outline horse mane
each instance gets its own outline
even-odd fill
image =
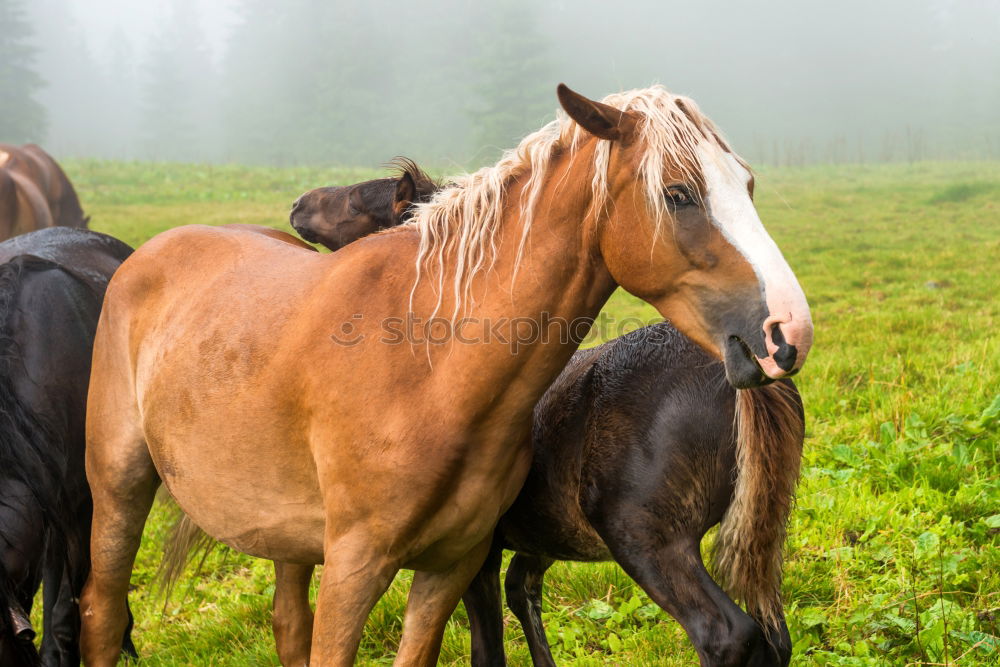
[[[566,152],[573,156],[582,144],[592,136],[560,110],[554,120],[524,138],[516,148],[506,151],[496,164],[457,177],[425,203],[416,206],[414,216],[405,226],[419,233],[414,292],[423,274],[437,272],[435,314],[442,304],[444,289],[444,257],[454,255],[456,263],[451,287],[455,301],[455,315],[469,291],[472,280],[479,274],[491,268],[497,257],[497,235],[502,223],[508,187],[514,179],[529,175],[520,196],[522,232],[515,259],[514,278],[521,263],[543,184],[555,155]],[[668,208],[663,196],[664,176],[668,169],[682,174],[684,179],[701,187],[703,179],[696,147],[705,140],[721,153],[730,152],[719,131],[690,98],[674,95],[661,85],[611,94],[601,101],[620,110],[636,112],[640,116],[639,139],[643,147],[639,175],[644,185],[647,201],[659,234],[668,216]],[[591,171],[591,213],[602,213],[608,201],[608,172],[611,150],[611,141],[598,140]]]

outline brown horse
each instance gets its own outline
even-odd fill
[[[391,163],[398,171],[398,176],[367,181],[348,186],[332,186],[316,188],[302,195],[293,203],[290,218],[291,226],[308,242],[321,244],[334,251],[363,236],[400,224],[411,211],[413,204],[426,202],[441,187],[411,160],[398,156]]]
[[[542,586],[545,572],[555,560],[616,560],[660,606],[682,623],[705,666],[788,665],[792,648],[780,600],[781,558],[786,523],[800,462],[804,430],[800,396],[791,381],[738,392],[723,381],[724,368],[678,333],[667,321],[631,333],[594,349],[577,352],[536,406],[532,434],[533,461],[524,487],[497,526],[493,550],[463,598],[471,626],[473,667],[505,666],[500,583],[501,548],[517,550],[506,578],[507,602],[519,619],[536,667],[555,666],[541,620]],[[168,585],[180,574],[190,549],[213,545],[186,519],[179,524],[167,552]],[[749,615],[737,607],[706,572],[699,549],[705,531],[720,522],[724,523],[713,554],[718,574],[728,593],[747,603]],[[377,192],[383,210],[373,213],[391,219],[393,178],[359,184]],[[320,230],[340,229],[346,212],[336,208],[327,212]],[[307,579],[299,591],[276,590],[277,602],[307,598]],[[321,230],[315,239],[326,246]],[[339,241],[357,240],[340,234]]]
[[[68,178],[53,158],[36,145],[30,144],[19,146],[0,144],[0,241],[32,230],[55,226],[86,228],[88,219],[84,215],[75,192]]]
[[[526,138],[497,164],[462,178],[418,208],[414,221],[323,256],[247,231],[195,226],[166,231],[135,252],[112,279],[98,329],[88,407],[87,469],[94,496],[91,573],[83,595],[82,653],[88,666],[114,665],[127,622],[126,593],[145,518],[161,480],[197,526],[240,551],[274,560],[279,581],[301,581],[318,562],[324,565],[313,632],[305,603],[293,599],[275,607],[279,655],[286,664],[348,665],[355,657],[366,616],[401,567],[415,570],[396,663],[425,665],[435,663],[445,623],[490,549],[493,528],[522,485],[532,457],[527,440],[534,405],[579,345],[566,325],[591,321],[618,285],[649,302],[724,365],[733,386],[752,386],[792,373],[803,364],[813,337],[808,305],[790,269],[759,221],[750,198],[751,174],[692,102],[656,87],[617,94],[596,103],[560,85],[557,93],[566,114]]]

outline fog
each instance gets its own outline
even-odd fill
[[[739,152],[755,163],[786,164],[1000,158],[1000,3],[993,0],[841,0],[837,3],[790,0],[676,2],[659,0],[541,0],[405,2],[401,0],[0,0],[0,58],[15,66],[0,69],[0,141],[36,141],[57,155],[156,160],[376,166],[401,153],[437,169],[464,168],[483,164],[555,114],[555,85],[561,81],[592,97],[657,82],[692,97],[722,128]]]

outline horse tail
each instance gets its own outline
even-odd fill
[[[26,274],[36,271],[61,270],[54,262],[25,254],[0,264],[0,468],[5,475],[20,482],[43,510],[46,521],[58,528],[60,518],[55,508],[62,497],[64,489],[60,464],[50,453],[57,448],[52,443],[57,436],[51,424],[43,415],[37,414],[17,389],[15,377],[18,372],[23,372],[23,361],[15,335],[14,323],[19,307],[19,299]]]
[[[744,603],[748,613],[765,627],[779,628],[783,615],[781,600],[782,565],[787,523],[799,474],[804,432],[804,416],[799,392],[789,380],[752,389],[738,390],[736,398],[736,478],[733,499],[723,518],[713,552],[715,570],[728,593],[735,599]]]
[[[59,183],[59,190],[57,203],[58,209],[58,219],[54,220],[55,224],[80,229],[89,229],[90,216],[86,215],[82,208],[79,198],[69,178],[58,164],[53,159],[52,164],[55,171],[55,176]]]
[[[58,506],[64,496],[64,482],[59,463],[52,454],[56,432],[42,415],[37,414],[17,389],[14,376],[24,367],[14,329],[24,275],[32,270],[47,270],[60,267],[51,262],[32,256],[19,256],[0,264],[0,469],[3,483],[15,482],[25,490],[39,510],[44,524],[38,528],[51,536],[54,532],[65,536],[68,530]],[[0,561],[0,614],[7,614],[18,598]],[[4,503],[4,498],[0,497],[0,504]]]
[[[5,239],[13,236],[16,225],[16,217],[18,209],[16,185],[8,170],[2,167],[2,160],[4,153],[0,150],[0,226],[0,235]]]
[[[200,553],[197,569],[200,570],[208,556],[218,543],[193,522],[178,506],[176,512],[177,516],[163,547],[164,554],[157,572],[154,578],[166,604],[178,580],[195,554]]]

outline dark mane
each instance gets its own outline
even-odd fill
[[[422,203],[428,201],[432,195],[440,189],[443,185],[433,179],[425,172],[411,159],[403,156],[396,156],[385,165],[391,168],[396,172],[398,178],[408,174],[413,180],[417,189],[417,195],[414,200],[414,203]]]

